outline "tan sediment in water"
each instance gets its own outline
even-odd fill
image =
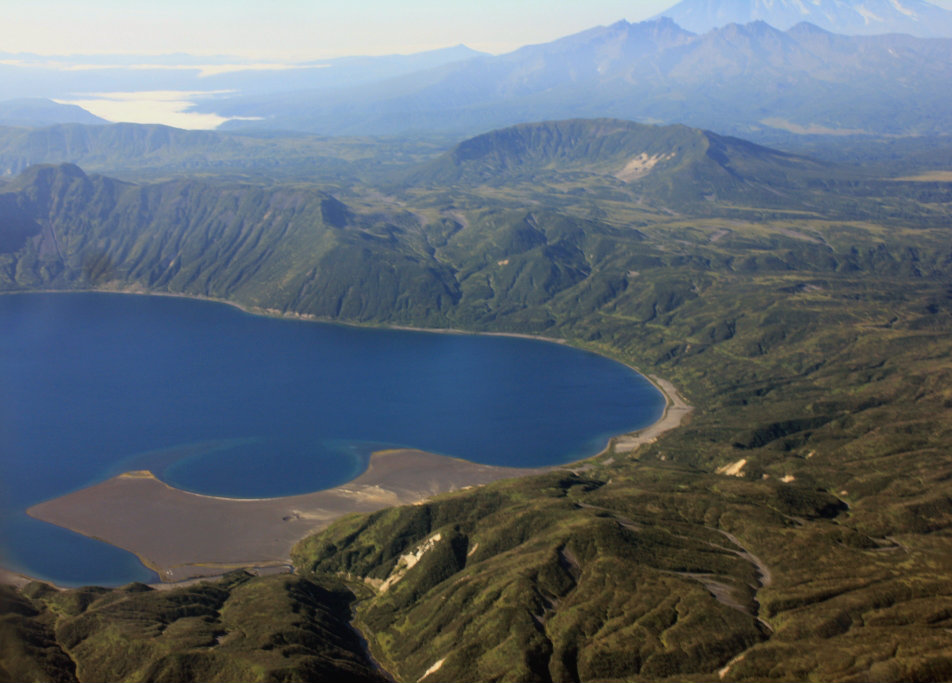
[[[289,556],[293,544],[348,514],[370,512],[391,506],[420,502],[435,495],[504,479],[539,473],[554,468],[524,469],[489,466],[412,449],[375,451],[365,472],[352,481],[332,489],[288,497],[261,499],[235,499],[190,493],[165,484],[145,470],[128,472],[98,484],[28,508],[29,515],[126,549],[158,573],[165,583],[221,574],[242,567],[262,573],[291,570]],[[669,382],[658,377],[648,378],[666,395],[667,405],[661,420],[639,431],[613,438],[605,452],[628,453],[656,440],[662,433],[679,426],[692,409]]]
[[[202,576],[215,575],[236,568],[276,569],[288,565],[290,551],[295,542],[329,525],[333,521],[350,513],[374,511],[385,507],[416,502],[446,492],[501,479],[536,473],[542,470],[494,467],[409,449],[374,452],[367,470],[352,482],[324,491],[272,499],[236,499],[201,495],[183,491],[163,483],[147,471],[128,472],[101,483],[31,507],[27,511],[31,516],[109,543],[134,553],[166,582]]]

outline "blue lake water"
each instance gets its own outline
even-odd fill
[[[31,505],[82,488],[128,470],[149,469],[169,484],[195,492],[236,497],[272,497],[308,492],[342,484],[364,471],[370,452],[384,447],[407,446],[487,464],[523,467],[566,463],[598,452],[610,436],[642,427],[661,418],[664,398],[648,381],[622,364],[559,344],[516,338],[374,329],[274,319],[250,315],[227,305],[185,299],[107,294],[66,293],[0,295],[0,563],[9,568],[67,585],[114,585],[157,578],[130,553],[29,518],[24,511]]]

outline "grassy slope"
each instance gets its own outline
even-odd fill
[[[668,247],[655,265],[642,258],[636,282],[592,314],[553,324],[549,333],[565,334],[675,380],[699,409],[690,424],[628,458],[585,473],[594,483],[568,487],[561,505],[572,524],[553,528],[555,507],[539,481],[513,485],[524,501],[499,503],[497,517],[482,514],[473,522],[453,511],[475,505],[505,485],[431,504],[439,521],[420,527],[417,508],[386,515],[341,525],[298,547],[298,563],[316,572],[385,578],[401,552],[411,551],[437,530],[456,529],[470,549],[500,535],[511,540],[503,555],[474,553],[463,564],[446,562],[447,579],[433,587],[407,572],[407,599],[384,594],[370,598],[359,610],[359,624],[374,637],[379,657],[409,681],[444,657],[447,679],[464,678],[474,663],[484,680],[584,680],[708,676],[733,660],[723,679],[910,680],[948,677],[950,584],[948,451],[952,397],[949,391],[952,314],[945,229],[909,231],[813,222],[743,225],[712,222],[700,228],[693,222],[642,227],[646,242]],[[711,566],[711,528],[727,532],[770,568],[770,583],[751,575],[751,562],[730,568]],[[766,621],[767,630],[735,611],[730,624],[706,580],[756,592],[740,605]],[[551,587],[562,550],[595,543],[595,552],[577,551],[579,574]],[[716,468],[746,459],[740,479],[713,474]],[[531,519],[520,533],[507,529],[517,514]],[[523,617],[522,635],[513,635],[514,614]],[[387,551],[382,539],[399,538],[399,548]]]
[[[673,380],[697,408],[691,423],[632,455],[610,452],[583,472],[501,483],[416,506],[347,519],[297,547],[300,586],[333,585],[343,577],[360,598],[356,619],[377,658],[401,680],[415,680],[442,660],[431,680],[720,680],[822,680],[932,680],[951,677],[952,570],[949,549],[952,492],[946,455],[952,440],[952,303],[947,184],[928,189],[858,183],[847,196],[799,195],[781,211],[719,202],[703,214],[687,204],[672,212],[632,198],[632,189],[604,178],[580,177],[502,186],[408,189],[385,196],[372,192],[346,197],[346,211],[308,190],[276,190],[244,205],[234,190],[167,185],[143,190],[89,186],[74,174],[51,199],[3,197],[15,233],[0,260],[4,288],[130,286],[205,295],[338,319],[518,331],[562,337]],[[86,600],[78,590],[53,599],[37,589],[10,600],[6,623],[16,623],[3,666],[65,671],[71,656],[82,678],[137,680],[184,652],[199,659],[207,676],[225,644],[198,637],[218,628],[215,614],[171,619],[193,640],[167,645],[149,640],[135,660],[126,645],[110,651],[110,628],[137,629],[117,616],[91,622],[85,649],[60,634],[79,617],[56,609],[56,600]],[[302,603],[273,588],[278,579],[258,579],[238,587],[256,595],[262,640],[281,630],[266,623]],[[209,244],[233,254],[231,270],[184,262],[176,275],[163,275],[175,254],[204,254]],[[112,270],[84,269],[91,243],[103,250]],[[149,235],[136,233],[132,218],[146,207],[156,208]],[[347,620],[345,603],[320,594],[329,619]],[[70,213],[70,195],[83,207],[100,200],[100,213]],[[238,649],[256,663],[261,648],[249,639]],[[400,557],[423,548],[419,563],[405,571]],[[744,459],[739,478],[715,471]],[[264,197],[275,210],[269,219],[254,213]],[[159,614],[165,594],[142,594]],[[49,225],[63,253],[39,235]],[[271,662],[254,677],[279,676]],[[183,669],[169,678],[202,678]],[[107,207],[112,190],[122,211]],[[296,210],[279,212],[278,196]],[[341,644],[359,662],[359,647]]]

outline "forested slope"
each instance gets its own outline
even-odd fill
[[[358,641],[291,638],[280,615],[294,631],[354,619],[377,661],[398,680],[937,680],[952,677],[952,556],[949,552],[952,523],[952,254],[949,183],[849,178],[805,160],[810,173],[756,174],[774,198],[758,200],[729,144],[724,158],[735,173],[713,198],[681,202],[679,193],[652,189],[665,170],[624,181],[614,173],[643,152],[615,158],[584,156],[564,171],[507,167],[489,178],[432,175],[378,187],[257,186],[188,180],[136,186],[86,174],[73,166],[34,168],[0,191],[0,286],[4,289],[118,289],[218,297],[261,310],[351,322],[523,332],[567,339],[671,380],[696,409],[687,425],[632,453],[616,447],[578,468],[450,494],[419,505],[348,518],[296,547],[297,577],[230,577],[216,587],[153,591],[50,591],[35,584],[6,600],[2,661],[8,680],[214,680],[227,672],[248,680],[314,680],[332,669],[370,678],[375,674]],[[256,635],[230,636],[226,606],[245,603]],[[135,651],[116,633],[163,633]],[[167,610],[168,601],[190,602],[196,590],[214,607]],[[561,146],[536,156],[539,168],[565,152]],[[702,154],[698,181],[715,178]],[[116,612],[134,596],[137,616]],[[505,149],[491,149],[489,159],[507,159]]]

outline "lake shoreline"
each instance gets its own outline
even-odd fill
[[[345,515],[424,501],[436,495],[507,478],[527,476],[557,469],[582,471],[586,462],[609,453],[630,452],[657,439],[663,433],[680,425],[692,410],[670,382],[644,373],[616,358],[612,358],[648,381],[665,397],[665,408],[659,420],[636,431],[611,437],[602,451],[568,464],[536,468],[495,467],[411,449],[400,449],[374,453],[366,471],[346,484],[330,489],[294,496],[260,499],[241,499],[190,493],[165,484],[148,472],[127,472],[92,486],[30,507],[29,516],[105,541],[133,553],[167,585],[218,575],[233,569],[252,568],[262,571],[288,570],[291,545],[324,528]],[[101,289],[4,291],[0,294],[60,293],[95,293],[169,297],[222,303],[252,315],[307,322],[411,331],[514,337],[568,344],[566,340],[514,333],[421,328],[343,322],[249,306],[209,297],[134,289]],[[210,538],[225,538],[242,549],[243,556],[190,552],[207,545]],[[124,532],[109,523],[116,519],[128,520],[127,510],[165,504],[165,513],[126,522]],[[135,538],[155,539],[164,526],[191,539],[183,544],[175,540],[144,547]],[[233,514],[236,506],[244,508],[242,527],[245,538],[236,544],[235,527],[221,528],[222,520]],[[0,583],[21,582],[32,578],[0,567]],[[175,507],[192,510],[169,528],[168,520]],[[254,533],[261,533],[271,539],[271,545],[253,542]],[[425,481],[420,471],[439,473]],[[218,520],[219,527],[204,525],[202,521]],[[261,528],[261,519],[270,520],[271,527]],[[96,505],[108,498],[112,507]],[[184,554],[171,546],[184,546]],[[254,512],[253,503],[265,508]],[[281,524],[274,521],[279,511]],[[581,349],[603,356],[592,349]],[[196,508],[195,501],[205,501]]]
[[[563,345],[570,345],[566,339],[513,332],[474,331],[458,328],[419,327],[372,322],[345,321],[308,314],[284,312],[279,309],[246,305],[231,300],[195,294],[155,291],[142,288],[93,288],[91,289],[51,289],[5,290],[0,291],[0,295],[45,294],[116,294],[138,296],[150,296],[210,302],[226,305],[251,315],[291,321],[311,322],[324,324],[367,329],[379,329],[457,335],[473,335],[514,338],[543,341]]]

